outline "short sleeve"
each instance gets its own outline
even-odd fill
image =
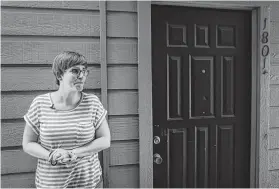
[[[24,116],[24,120],[26,121],[27,125],[31,127],[36,134],[38,135],[40,134],[40,130],[39,115],[39,105],[38,100],[34,99],[30,106],[28,111]]]
[[[103,106],[99,99],[99,98],[96,97],[96,100],[94,102],[94,109],[95,111],[93,115],[95,116],[93,117],[95,129],[97,129],[101,124],[105,118],[107,113],[107,111]]]

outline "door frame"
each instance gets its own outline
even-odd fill
[[[151,4],[162,5],[167,5],[193,7],[240,10],[250,10],[252,18],[251,21],[251,38],[251,61],[252,65],[251,92],[251,148],[250,152],[251,156],[250,161],[250,187],[268,187],[269,176],[268,175],[268,132],[269,122],[270,80],[270,52],[266,57],[265,63],[262,54],[262,49],[265,44],[270,48],[270,40],[264,44],[261,41],[261,35],[265,32],[270,33],[270,4],[263,2],[213,2],[199,1],[201,2],[189,1],[186,2],[182,1],[171,2],[165,1],[158,2],[150,1],[137,1],[138,25],[138,71],[139,117],[139,180],[140,188],[153,188],[153,139],[152,86],[152,54],[151,47],[152,43],[151,34]]]

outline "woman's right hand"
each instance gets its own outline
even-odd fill
[[[51,155],[49,159],[53,161],[53,162],[64,163],[68,163],[70,160],[70,156],[69,151],[65,150],[61,148],[57,148],[59,149],[55,149]]]
[[[52,160],[52,162],[57,162],[63,164],[69,164],[77,161],[77,156],[71,151],[69,151],[59,148],[55,150],[54,150],[50,157],[50,160]]]

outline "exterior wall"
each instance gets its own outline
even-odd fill
[[[270,119],[268,139],[268,157],[267,161],[268,161],[269,178],[268,187],[273,187],[278,188],[279,186],[279,128],[279,2],[275,2],[271,7],[271,31],[270,29],[271,37],[271,60],[270,65],[271,63],[270,78]]]
[[[1,113],[1,176],[1,187],[6,188],[34,187],[34,174],[36,166],[36,159],[23,152],[21,144],[23,131],[25,124],[23,118],[32,100],[36,96],[56,89],[53,75],[51,71],[51,63],[56,55],[65,50],[77,51],[85,55],[90,64],[89,68],[90,73],[85,86],[85,92],[94,93],[101,97],[105,97],[107,102],[108,120],[112,136],[112,143],[108,154],[104,152],[103,156],[109,155],[108,165],[104,165],[104,171],[108,178],[108,187],[125,187],[134,188],[139,187],[139,175],[138,90],[137,23],[137,2],[107,2],[106,26],[107,34],[106,40],[101,42],[100,10],[99,1],[54,1],[50,2],[38,1],[2,1],[1,14],[2,18],[1,67],[2,78]],[[104,41],[107,47],[105,61],[100,58],[102,53],[100,46]],[[102,88],[102,81],[107,81],[107,96],[101,94]],[[101,72],[102,66],[106,66],[107,78],[103,78]]]

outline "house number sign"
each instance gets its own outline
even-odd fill
[[[268,72],[266,68],[266,60],[269,53],[269,46],[265,43],[268,43],[268,39],[269,33],[266,31],[263,32],[261,38],[262,36],[261,42],[264,44],[262,48],[261,55],[263,56],[264,60],[262,72],[264,74],[268,73]],[[266,29],[267,19],[266,17],[264,20],[264,26],[263,30]]]

